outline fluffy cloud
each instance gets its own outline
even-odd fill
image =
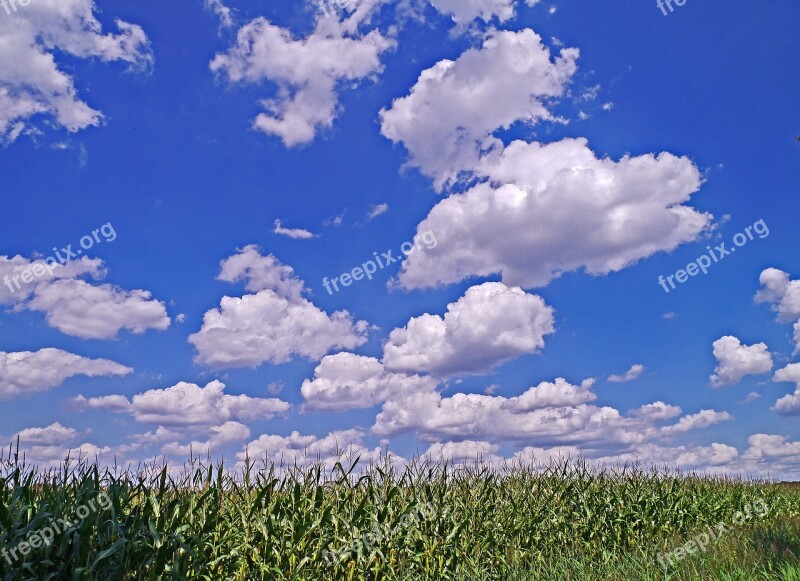
[[[515,0],[431,0],[431,4],[440,12],[451,16],[454,22],[462,25],[478,19],[488,23],[496,16],[499,22],[504,22],[514,17],[515,13]]]
[[[425,288],[458,282],[467,278],[501,275],[504,283],[525,288],[544,286],[563,273],[583,269],[596,276],[619,271],[649,256],[697,239],[710,225],[712,216],[685,205],[702,184],[700,170],[687,158],[666,153],[627,156],[614,160],[598,156],[583,138],[570,138],[548,144],[515,141],[507,145],[496,136],[498,129],[556,119],[549,105],[563,94],[576,69],[577,49],[563,49],[556,59],[533,30],[491,33],[480,48],[468,50],[455,61],[446,60],[423,72],[409,94],[381,113],[383,135],[406,146],[410,155],[410,163],[432,178],[439,191],[460,181],[472,186],[440,202],[417,228],[435,231],[442,242],[435,248],[411,256],[404,262],[398,281],[406,289]]]
[[[435,389],[437,382],[430,378],[387,372],[382,364],[377,359],[346,353],[341,353],[325,357],[315,371],[314,379],[304,381],[301,392],[305,400],[305,408],[312,410],[342,410],[368,408],[383,403],[393,397],[420,392],[429,392]]]
[[[778,474],[785,478],[791,477],[796,480],[800,474],[800,442],[789,442],[787,437],[779,435],[755,434],[748,439],[749,447],[742,456],[743,465],[751,474],[765,476],[774,477]]]
[[[56,264],[52,266],[41,260],[29,260],[19,256],[14,257],[0,256],[0,277],[4,283],[0,292],[0,304],[13,305],[15,309],[43,312],[48,324],[65,334],[85,339],[114,339],[123,329],[139,334],[151,329],[163,330],[169,327],[170,322],[164,303],[151,298],[151,293],[144,290],[127,291],[108,284],[99,284],[95,282],[107,276],[102,260],[84,257],[62,265]],[[32,282],[25,284],[22,278],[24,272],[33,273],[39,271],[42,275],[32,277]],[[92,282],[88,282],[83,278],[90,278]]]
[[[744,376],[762,374],[771,371],[773,364],[772,355],[768,352],[768,347],[764,342],[750,346],[743,345],[738,338],[731,336],[724,336],[713,343],[713,353],[718,363],[714,373],[710,378],[711,385],[716,388],[722,387],[738,383]]]
[[[760,274],[760,281],[762,288],[755,296],[756,301],[762,303],[770,303],[773,309],[778,315],[778,320],[782,322],[795,322],[793,328],[794,334],[795,352],[800,352],[800,280],[790,280],[789,274],[774,268],[767,268]]]
[[[223,297],[219,309],[211,309],[205,314],[201,330],[188,338],[198,351],[196,362],[213,367],[256,367],[266,362],[277,364],[286,363],[296,355],[317,361],[333,349],[352,350],[366,341],[367,323],[363,321],[355,322],[347,311],[339,311],[329,316],[303,297],[304,283],[294,276],[292,269],[282,264],[272,256],[262,257],[257,247],[249,246],[223,262],[219,279],[232,282],[247,280],[246,288],[257,293],[238,297]]]
[[[529,288],[544,286],[563,273],[583,269],[594,275],[603,275],[623,269],[658,252],[669,251],[702,235],[713,217],[684,205],[701,184],[699,171],[690,160],[666,153],[634,157],[626,156],[618,161],[598,158],[583,139],[567,139],[546,145],[516,141],[500,150],[485,155],[476,173],[490,180],[439,202],[417,229],[437,232],[438,247],[408,256],[399,275],[400,286],[410,289],[453,283],[469,277],[501,274],[504,283]]]
[[[336,17],[320,18],[313,32],[304,38],[295,38],[289,30],[281,28],[260,17],[251,21],[238,31],[236,44],[226,52],[217,54],[209,66],[216,75],[225,76],[231,84],[259,84],[269,80],[277,86],[277,96],[260,101],[266,111],[259,114],[254,122],[255,129],[281,138],[287,147],[305,144],[313,140],[319,130],[331,127],[339,111],[338,93],[344,85],[351,85],[382,72],[381,55],[395,46],[395,42],[375,30],[363,35],[357,27],[367,19],[378,2],[365,1],[342,23]]]
[[[791,364],[786,367],[777,371],[774,376],[773,380],[777,382],[791,382],[796,384],[796,389],[794,393],[780,398],[772,409],[780,414],[789,416],[800,415],[800,364]]]
[[[150,329],[166,330],[170,324],[164,303],[153,299],[149,291],[142,290],[126,291],[107,284],[96,286],[81,280],[60,280],[37,288],[35,297],[27,303],[27,309],[44,312],[49,325],[68,335],[86,339],[114,339],[124,328],[135,334],[141,334]]]
[[[618,375],[616,374],[609,376],[608,381],[618,383],[629,382],[634,380],[641,376],[645,369],[644,365],[638,364],[634,364],[629,370],[622,375]]]
[[[590,390],[594,380],[587,380],[580,386],[571,385],[561,378],[552,383],[544,382],[519,396],[511,398],[459,393],[447,398],[434,391],[414,393],[386,401],[372,429],[377,435],[388,436],[416,431],[423,441],[437,441],[458,438],[480,439],[490,441],[517,441],[543,446],[583,446],[590,450],[608,448],[625,449],[659,436],[664,428],[656,427],[657,423],[681,413],[680,409],[659,402],[651,414],[640,408],[625,416],[614,408],[586,405],[597,397]],[[675,433],[703,427],[715,422],[702,411],[699,418],[688,416],[674,428]]]
[[[800,280],[790,280],[789,274],[774,268],[767,268],[760,274],[760,282],[762,289],[756,294],[756,302],[770,303],[781,321],[790,322],[800,319]]]
[[[544,347],[544,336],[554,331],[554,312],[540,297],[527,294],[519,288],[510,288],[501,283],[487,283],[470,288],[457,302],[449,304],[444,317],[427,314],[410,320],[406,327],[393,330],[384,346],[383,364],[391,371],[426,372],[441,376],[465,373],[480,373],[489,371],[498,364],[525,354],[534,353]]]
[[[22,133],[39,131],[32,125],[32,118],[41,115],[50,116],[55,124],[72,132],[102,123],[103,115],[78,97],[73,78],[59,68],[57,61],[63,55],[85,59],[97,59],[104,62],[121,61],[136,69],[146,69],[152,66],[153,58],[146,35],[141,27],[119,20],[114,21],[120,34],[103,34],[101,24],[95,17],[95,4],[93,0],[35,0],[25,7],[20,7],[9,14],[3,13],[0,19],[0,43],[3,47],[3,58],[0,64],[0,141],[13,141]]]
[[[203,432],[231,421],[248,423],[261,419],[269,419],[278,414],[287,412],[290,408],[289,404],[278,399],[256,398],[243,395],[235,396],[225,394],[225,385],[218,381],[212,381],[204,388],[192,383],[181,382],[169,388],[160,390],[151,390],[134,396],[130,401],[123,396],[117,395],[92,398],[76,397],[75,402],[81,409],[103,409],[116,413],[128,413],[139,423],[157,424],[170,429],[192,433]]]
[[[60,467],[67,457],[74,459],[80,457],[91,461],[103,457],[110,461],[112,451],[111,447],[99,447],[91,443],[75,444],[78,437],[78,431],[56,422],[46,427],[27,428],[2,441],[15,443],[19,441],[20,451],[24,454],[27,463],[43,468],[49,468]]]
[[[455,442],[435,443],[422,455],[428,457],[435,462],[462,462],[479,461],[483,463],[497,463],[502,462],[502,458],[496,455],[499,449],[499,445],[486,442],[466,440],[465,441]]]
[[[47,390],[59,386],[68,378],[80,375],[91,377],[108,376],[123,376],[131,373],[133,369],[118,364],[112,361],[103,359],[90,359],[57,349],[48,348],[33,352],[15,352],[9,353],[0,351],[0,399],[22,394],[30,394]]]
[[[733,420],[733,416],[726,412],[719,412],[712,410],[703,410],[696,414],[688,415],[680,419],[678,423],[674,425],[662,428],[661,432],[668,435],[679,434],[698,429],[702,429],[725,421],[729,421]]]
[[[162,452],[166,454],[185,457],[190,455],[216,452],[225,445],[242,442],[250,436],[250,430],[244,425],[238,422],[231,421],[219,426],[214,426],[209,429],[210,437],[206,442],[194,441],[188,444],[169,443],[162,447]]]
[[[360,457],[362,464],[377,463],[386,457],[397,463],[403,459],[390,455],[384,454],[380,448],[369,449],[363,443],[364,433],[357,429],[332,432],[321,438],[311,435],[303,435],[296,431],[287,436],[270,435],[266,434],[249,443],[243,451],[236,456],[241,466],[247,459],[258,462],[265,460],[273,462],[280,467],[305,466],[321,462],[329,471],[339,459],[350,460]]]
[[[554,118],[547,107],[548,101],[562,94],[568,81],[574,73],[579,52],[575,49],[565,49],[552,61],[549,49],[543,45],[541,37],[530,29],[517,32],[498,32],[486,38],[481,48],[468,50],[455,61],[444,60],[422,73],[408,96],[395,100],[390,109],[381,111],[382,134],[395,142],[403,143],[410,153],[410,163],[432,178],[439,189],[457,178],[459,171],[470,168],[478,163],[481,151],[498,142],[490,136],[499,128],[507,128],[519,121],[530,123]]]
[[[19,440],[21,446],[43,446],[64,445],[74,440],[77,436],[77,432],[75,429],[66,427],[57,422],[44,428],[29,428],[21,430],[10,439],[13,441]]]

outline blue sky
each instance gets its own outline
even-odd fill
[[[723,8],[690,1],[665,16],[655,3],[516,2],[512,0],[353,0],[326,17],[315,2],[112,3],[86,0],[30,0],[29,6],[0,7],[0,197],[3,209],[0,271],[0,438],[20,441],[33,461],[50,465],[77,449],[102,461],[185,460],[190,449],[241,460],[244,452],[276,459],[329,454],[347,447],[371,461],[387,448],[398,463],[418,453],[447,458],[534,459],[581,453],[598,462],[653,461],[689,469],[800,476],[800,364],[800,273],[795,222],[800,205],[794,192],[799,150],[797,8],[787,0],[757,11],[752,3],[730,2]],[[724,259],[666,293],[659,282],[748,229],[754,236]],[[366,279],[329,294],[324,283],[379,256],[415,239],[418,249]],[[23,272],[97,230],[90,248],[24,283]]]

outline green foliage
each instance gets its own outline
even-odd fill
[[[142,466],[134,471],[107,470],[81,460],[47,472],[28,467],[10,452],[0,463],[0,550],[17,547],[54,519],[65,518],[74,523],[51,542],[15,559],[0,557],[0,577],[7,579],[321,579],[655,579],[738,578],[735,567],[746,567],[752,578],[798,579],[800,546],[800,491],[779,484],[704,477],[630,466],[595,470],[579,460],[534,467],[520,465],[492,468],[484,465],[450,466],[418,461],[399,472],[389,464],[360,468],[357,459],[338,462],[328,471],[321,464],[303,468],[248,464],[238,472],[195,460],[176,473],[164,466]],[[769,515],[739,528],[706,550],[666,570],[656,560],[658,553],[675,549],[707,526],[731,522],[733,513],[760,499],[769,507]],[[78,510],[104,492],[112,501],[78,520]]]

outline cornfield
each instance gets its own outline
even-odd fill
[[[0,463],[0,572],[4,579],[512,579],[800,579],[800,489],[781,484],[687,474],[636,466],[596,468],[577,458],[538,466],[447,465],[418,460],[401,469],[390,464],[361,466],[357,458],[341,458],[336,463],[286,467],[249,462],[237,472],[210,462],[192,461],[177,472],[157,464],[124,471],[79,460],[48,471],[30,467],[11,449]],[[768,515],[745,523],[702,552],[666,567],[657,561],[659,553],[673,550],[707,527],[731,522],[732,515],[754,501],[769,507]],[[34,549],[29,539],[58,518],[67,518],[72,525]],[[101,495],[109,500],[90,511],[80,509]],[[18,547],[27,540],[29,550],[24,556]]]

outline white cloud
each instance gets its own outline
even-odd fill
[[[359,456],[361,465],[379,461],[385,456],[379,448],[369,449],[363,444],[364,432],[353,429],[333,432],[321,438],[311,435],[303,435],[296,431],[292,432],[289,436],[263,435],[248,444],[245,450],[236,455],[240,465],[247,459],[258,462],[268,460],[275,463],[278,467],[305,466],[322,462],[329,471],[339,458],[346,459],[354,459]],[[403,459],[389,454],[389,458],[398,461]]]
[[[515,0],[430,0],[431,4],[442,14],[450,15],[457,24],[465,24],[478,19],[488,23],[496,17],[499,22],[503,23],[513,18],[515,14]]]
[[[95,16],[96,7],[93,0],[35,0],[25,7],[20,7],[9,14],[3,12],[0,18],[0,44],[3,48],[3,58],[0,64],[0,141],[12,142],[22,133],[39,131],[33,123],[34,118],[41,115],[50,117],[53,124],[72,132],[101,124],[103,115],[78,97],[73,78],[60,69],[57,61],[64,55],[84,59],[97,59],[103,62],[120,61],[127,63],[134,69],[147,69],[154,64],[149,42],[142,28],[118,19],[114,22],[120,34],[103,34],[101,25]]]
[[[400,286],[409,289],[430,287],[457,282],[469,277],[501,274],[504,283],[529,288],[544,286],[563,273],[583,269],[595,276],[622,270],[640,260],[697,239],[708,227],[713,217],[683,204],[700,188],[700,172],[690,160],[665,153],[658,155],[626,156],[618,161],[598,158],[583,139],[568,139],[545,145],[515,141],[507,147],[484,155],[476,173],[491,180],[440,201],[418,227],[418,231],[435,230],[439,246],[407,257],[398,279]]]
[[[57,422],[44,428],[30,428],[24,429],[14,435],[11,439],[13,441],[19,440],[21,446],[46,446],[65,445],[74,440],[78,434],[75,429],[66,427]]]
[[[755,296],[756,301],[762,303],[771,303],[773,311],[778,312],[778,320],[782,322],[791,322],[795,321],[793,329],[794,333],[793,337],[795,344],[795,353],[800,352],[800,280],[790,280],[789,274],[774,268],[767,268],[760,274],[760,281],[762,288]]]
[[[644,405],[634,411],[632,415],[639,417],[655,422],[658,421],[663,421],[677,417],[682,413],[682,409],[677,406],[672,406],[660,401]]]
[[[383,403],[391,398],[423,391],[427,392],[436,389],[437,382],[433,379],[396,373],[387,372],[377,359],[346,353],[324,357],[315,371],[314,379],[304,381],[301,392],[305,400],[305,408],[312,410],[343,410],[367,408]]]
[[[303,297],[304,283],[295,277],[291,268],[283,265],[272,256],[262,257],[256,246],[249,246],[222,263],[220,279],[235,282],[243,279],[247,281],[247,289],[258,292],[240,297],[223,297],[219,309],[212,309],[205,313],[201,330],[190,336],[189,341],[197,350],[196,362],[217,368],[256,367],[267,362],[274,364],[288,363],[295,355],[317,361],[333,349],[351,350],[366,342],[368,324],[364,321],[355,322],[348,311],[339,311],[329,316]]]
[[[644,365],[638,364],[634,364],[629,370],[622,375],[616,375],[618,374],[611,375],[608,379],[609,382],[621,383],[633,381],[634,380],[641,376],[645,369]]]
[[[384,346],[383,364],[391,371],[424,372],[445,376],[466,373],[484,373],[503,362],[527,354],[535,353],[544,347],[544,336],[555,331],[553,311],[539,296],[527,294],[519,288],[510,288],[501,283],[486,283],[471,288],[457,302],[449,304],[444,317],[427,314],[410,320],[406,327],[393,330]]]
[[[739,383],[744,376],[768,373],[773,368],[773,360],[766,343],[760,343],[749,346],[743,345],[738,338],[731,336],[724,336],[713,343],[713,353],[718,363],[714,373],[710,379],[712,387],[718,388]]]
[[[496,444],[469,440],[455,442],[435,443],[422,455],[428,457],[435,462],[472,462],[479,461],[483,464],[492,464],[502,462],[502,458],[496,455],[500,447]]]
[[[263,256],[259,247],[255,245],[248,245],[220,263],[220,273],[217,280],[233,283],[246,281],[245,289],[252,292],[258,292],[264,290],[273,290],[277,295],[293,300],[299,300],[305,291],[303,281],[295,275],[292,267],[283,264],[273,255]]]
[[[774,376],[773,381],[778,382],[791,382],[796,384],[796,389],[794,393],[780,398],[772,409],[782,415],[791,416],[800,415],[800,364],[791,364],[784,368],[777,371]]]
[[[416,430],[423,441],[456,438],[478,438],[494,441],[521,441],[543,445],[586,445],[590,447],[627,447],[657,436],[660,431],[653,425],[662,419],[636,414],[625,417],[615,408],[592,406],[582,402],[592,401],[596,397],[590,390],[594,380],[587,380],[580,386],[571,385],[561,378],[554,383],[543,382],[519,396],[511,398],[459,393],[447,398],[434,391],[410,394],[386,401],[372,429],[376,435],[389,436]]]
[[[367,217],[368,221],[373,219],[388,212],[389,210],[389,204],[385,203],[381,203],[383,204],[374,205],[368,213]]]
[[[48,390],[59,386],[68,378],[80,375],[89,377],[112,376],[123,376],[132,373],[133,369],[121,365],[109,360],[101,359],[90,359],[57,349],[48,348],[33,352],[0,352],[0,399],[17,395],[30,394]]]
[[[789,274],[774,268],[767,268],[760,274],[760,282],[763,288],[756,294],[756,302],[771,303],[774,311],[778,313],[779,321],[790,322],[800,319],[800,280],[790,280]]]
[[[232,421],[247,423],[262,419],[269,419],[290,409],[290,404],[277,399],[252,397],[243,395],[235,396],[225,394],[225,384],[215,380],[203,387],[191,383],[181,382],[169,388],[151,390],[134,396],[130,401],[123,396],[117,395],[89,398],[78,396],[74,401],[80,409],[102,409],[117,413],[127,413],[140,423],[155,424],[169,429],[190,433],[206,432]]]
[[[206,9],[211,11],[220,18],[220,27],[224,29],[233,27],[234,23],[233,18],[233,13],[232,9],[224,5],[224,3],[220,0],[205,0]]]
[[[748,439],[749,447],[741,457],[744,462],[743,467],[752,474],[757,475],[774,477],[779,474],[782,478],[797,479],[800,474],[800,442],[789,442],[787,437],[780,435],[754,434]]]
[[[191,455],[216,452],[221,448],[227,445],[241,442],[247,439],[251,434],[248,427],[238,422],[231,421],[218,426],[214,426],[209,429],[210,437],[207,441],[203,442],[199,441],[193,441],[187,444],[179,444],[175,442],[168,443],[162,447],[162,452],[166,454],[185,457]]]
[[[729,421],[733,420],[733,416],[726,412],[718,412],[714,410],[703,410],[696,414],[688,415],[680,419],[678,423],[674,425],[662,428],[662,433],[669,435],[683,433],[698,429],[702,429],[725,421]]]
[[[1,437],[2,441],[16,445],[18,437],[20,451],[25,457],[26,463],[41,469],[54,468],[63,468],[63,463],[68,456],[74,460],[80,457],[90,461],[103,458],[110,461],[113,457],[114,451],[111,447],[100,447],[90,443],[74,444],[78,441],[79,432],[74,429],[56,422],[46,427],[38,427],[26,428],[7,438]]]
[[[433,178],[438,189],[457,178],[459,171],[473,167],[478,163],[481,151],[498,142],[490,136],[496,131],[520,121],[531,124],[554,118],[546,106],[550,100],[561,95],[575,70],[579,51],[565,48],[553,62],[549,49],[542,44],[541,37],[530,29],[517,32],[501,31],[487,37],[481,48],[468,50],[455,61],[444,60],[422,73],[408,96],[395,100],[390,109],[381,111],[382,134],[395,142],[402,142],[410,153],[410,164],[419,167],[423,173]]]
[[[0,255],[0,277],[5,283],[0,289],[0,304],[13,304],[16,310],[27,310],[43,312],[47,323],[65,334],[85,339],[114,339],[124,328],[138,335],[150,329],[164,330],[169,327],[170,322],[164,303],[151,298],[151,293],[144,290],[127,291],[108,284],[91,284],[79,277],[90,277],[95,281],[107,276],[102,260],[85,257],[52,267],[52,272],[45,272],[41,277],[34,277],[29,284],[23,284],[21,277],[25,271],[36,272],[36,267],[46,263],[42,260],[29,260],[19,256],[12,258]]]
[[[315,238],[315,235],[309,231],[304,229],[292,229],[283,227],[281,219],[276,219],[274,224],[276,224],[273,233],[295,239],[308,239]]]
[[[313,32],[304,38],[296,39],[289,30],[278,27],[260,16],[238,30],[236,45],[226,52],[217,54],[210,64],[211,70],[218,75],[225,76],[231,84],[260,84],[268,80],[277,86],[276,97],[263,99],[261,103],[265,110],[254,121],[255,129],[281,138],[287,147],[310,143],[321,129],[330,128],[339,112],[338,92],[366,78],[373,77],[382,71],[381,54],[395,47],[395,41],[374,30],[366,34],[358,33],[358,25],[368,19],[376,2],[363,2],[351,17],[342,22],[332,17],[319,19]]]
[[[124,329],[140,335],[149,329],[165,330],[169,327],[170,321],[163,302],[153,300],[150,292],[143,290],[126,291],[107,284],[95,286],[81,280],[72,279],[57,281],[37,288],[35,297],[26,305],[29,310],[44,311],[48,324],[66,334],[85,339],[113,339]]]
[[[527,412],[549,408],[575,406],[591,402],[598,398],[591,389],[595,383],[595,379],[587,379],[579,386],[570,385],[564,378],[559,378],[552,382],[543,382],[525,392],[521,396],[510,399],[506,407],[517,412]]]

